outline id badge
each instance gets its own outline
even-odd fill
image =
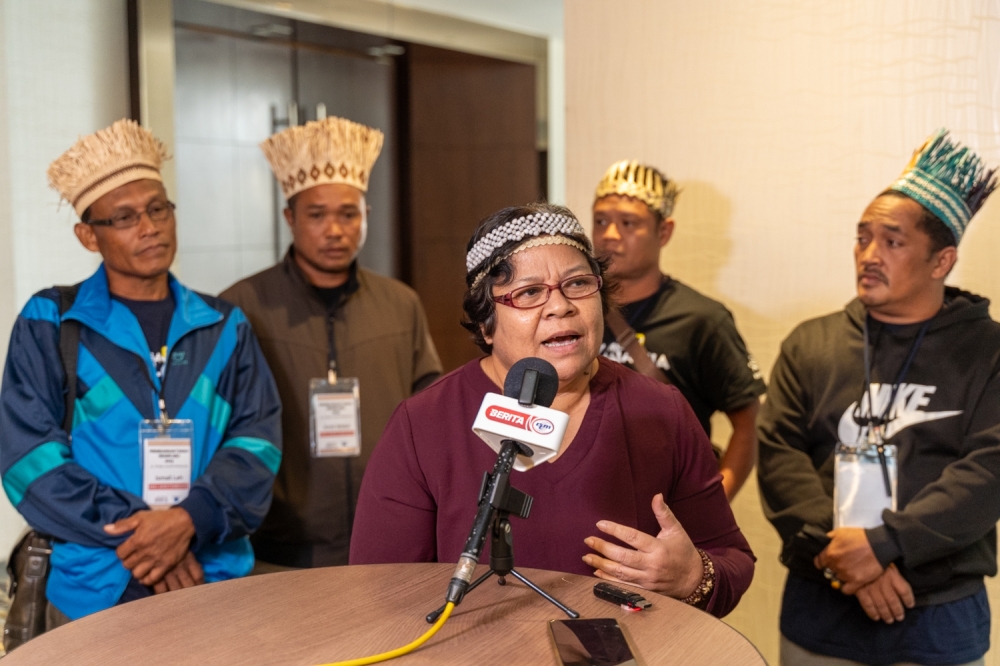
[[[891,493],[887,493],[885,477],[876,446],[865,443],[850,445],[840,443],[837,447],[835,455],[834,528],[845,527],[873,528],[883,524],[882,513],[885,509],[897,510],[897,450],[895,445],[884,443],[883,448]]]
[[[143,472],[142,499],[153,509],[172,507],[186,498],[190,490],[192,478],[192,445],[194,432],[193,421],[186,419],[163,420],[145,420],[140,423],[139,436]]]
[[[358,378],[337,378],[332,382],[327,379],[311,379],[309,389],[310,421],[310,435],[311,453],[313,457],[352,457],[360,455],[361,448],[360,427],[360,399]]]

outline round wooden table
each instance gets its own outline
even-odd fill
[[[71,662],[78,665],[279,664],[317,665],[381,652],[407,644],[429,629],[424,616],[442,603],[454,564],[395,564],[325,568],[249,577],[151,597],[94,614],[43,635],[13,651],[2,662],[4,666]],[[438,634],[416,652],[386,663],[406,665],[427,664],[519,664],[558,665],[547,621],[567,616],[511,576],[503,587],[493,577],[467,596]],[[765,665],[759,653],[742,635],[710,615],[654,593],[643,593],[654,605],[642,612],[627,612],[592,595],[595,578],[525,568],[520,572],[585,618],[608,617],[619,620],[644,664]]]

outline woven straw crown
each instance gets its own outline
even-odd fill
[[[888,189],[902,193],[919,203],[941,220],[950,230],[958,243],[964,234],[971,220],[997,186],[996,169],[987,169],[980,157],[967,147],[949,139],[947,130],[943,128],[931,135],[915,153],[903,173]]]
[[[351,185],[366,193],[371,170],[381,150],[384,138],[382,131],[338,117],[328,117],[319,121],[311,121],[302,126],[291,127],[268,138],[260,145],[287,199],[304,190],[321,184],[340,183]]]
[[[79,216],[103,195],[132,181],[148,179],[162,182],[160,171],[163,162],[169,158],[165,145],[153,136],[151,132],[132,120],[122,119],[95,133],[80,138],[74,145],[51,164],[47,171],[50,186],[74,207]]]
[[[674,182],[669,180],[659,171],[653,167],[642,165],[633,160],[623,160],[611,165],[598,185],[595,194],[595,201],[609,195],[621,195],[635,198],[645,203],[663,218],[670,217],[679,190]]]

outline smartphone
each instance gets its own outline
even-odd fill
[[[550,620],[549,627],[561,664],[565,666],[638,666],[638,662],[617,620],[609,618]]]

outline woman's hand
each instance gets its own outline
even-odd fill
[[[586,555],[582,558],[586,564],[595,568],[595,575],[608,580],[626,582],[678,599],[683,599],[691,595],[700,584],[703,574],[703,563],[700,555],[684,529],[664,501],[662,494],[653,497],[652,508],[661,528],[660,532],[654,537],[632,528],[609,521],[601,521],[596,524],[601,531],[614,537],[632,548],[621,547],[597,537],[587,537],[585,544],[599,553]]]

